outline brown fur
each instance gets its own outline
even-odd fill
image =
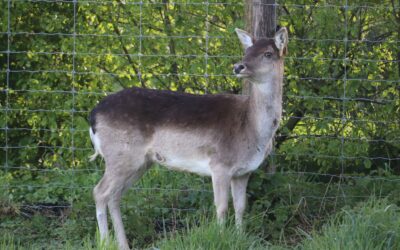
[[[253,46],[247,49],[246,50],[246,54],[244,58],[243,57],[243,61],[246,61],[246,59],[251,59],[258,56],[263,55],[264,52],[268,51],[269,47],[270,47],[272,51],[270,52],[275,52],[275,58],[278,58],[279,56],[278,52],[279,52],[278,48],[277,48],[273,39],[260,39],[255,42]]]
[[[130,130],[136,129],[141,132],[143,138],[150,140],[155,130],[162,128],[166,129],[170,128],[186,130],[194,130],[192,129],[215,131],[215,136],[221,144],[225,144],[221,148],[232,148],[234,136],[241,133],[245,133],[245,123],[248,122],[247,112],[249,103],[247,96],[240,97],[233,95],[196,95],[167,91],[152,90],[133,87],[121,91],[104,98],[91,113],[90,118],[91,126],[96,134],[98,117],[104,117],[105,122],[115,129]]]

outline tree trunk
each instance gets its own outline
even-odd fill
[[[245,4],[246,6],[246,30],[251,34],[257,39],[267,37],[273,37],[277,25],[276,18],[276,0],[246,0]]]

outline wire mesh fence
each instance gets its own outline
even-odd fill
[[[234,28],[244,26],[244,3],[240,1],[101,1],[1,0],[0,5],[0,76],[1,80],[0,159],[2,165],[0,187],[5,197],[24,206],[73,207],[84,192],[87,198],[103,170],[103,162],[88,163],[87,157],[93,152],[88,133],[88,113],[103,96],[127,87],[134,86],[198,93],[240,93],[241,84],[232,74],[232,64],[241,59],[241,48],[233,32]],[[397,195],[400,185],[400,97],[400,32],[400,5],[394,1],[340,1],[280,1],[276,3],[278,23],[289,28],[289,54],[286,59],[284,95],[284,117],[276,140],[274,152],[267,164],[276,166],[279,176],[300,178],[321,185],[319,191],[305,187],[299,191],[302,200],[314,199],[323,202],[369,197],[372,191],[361,185],[358,193],[350,188],[359,182],[392,183],[384,195]],[[155,205],[167,211],[177,210],[190,211],[198,209],[200,200],[210,207],[212,195],[208,179],[184,174],[174,174],[158,167],[131,190],[144,193],[144,197],[157,193],[161,197],[170,192],[173,196]],[[261,168],[255,175],[257,180],[270,174]],[[332,182],[340,184],[336,192],[330,192]],[[144,206],[152,207],[152,201],[150,197]],[[182,177],[191,180],[182,183]]]

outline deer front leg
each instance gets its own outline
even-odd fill
[[[232,178],[231,183],[231,188],[233,200],[233,203],[235,211],[235,218],[236,226],[237,228],[241,228],[243,215],[245,210],[246,204],[246,190],[248,181],[250,174],[245,174],[247,175]]]
[[[214,203],[216,207],[217,216],[217,220],[219,224],[224,224],[227,211],[228,207],[229,191],[229,185],[231,178],[230,176],[226,175],[226,173],[213,173],[212,175],[212,179],[214,198]]]

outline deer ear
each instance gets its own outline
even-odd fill
[[[279,56],[282,57],[283,55],[287,55],[288,51],[287,52],[288,36],[288,32],[286,28],[285,27],[281,27],[276,33],[274,37],[274,40],[275,44],[279,51]]]
[[[253,45],[253,38],[250,34],[243,30],[236,28],[235,30],[237,35],[239,39],[242,44],[242,45],[245,50]]]

